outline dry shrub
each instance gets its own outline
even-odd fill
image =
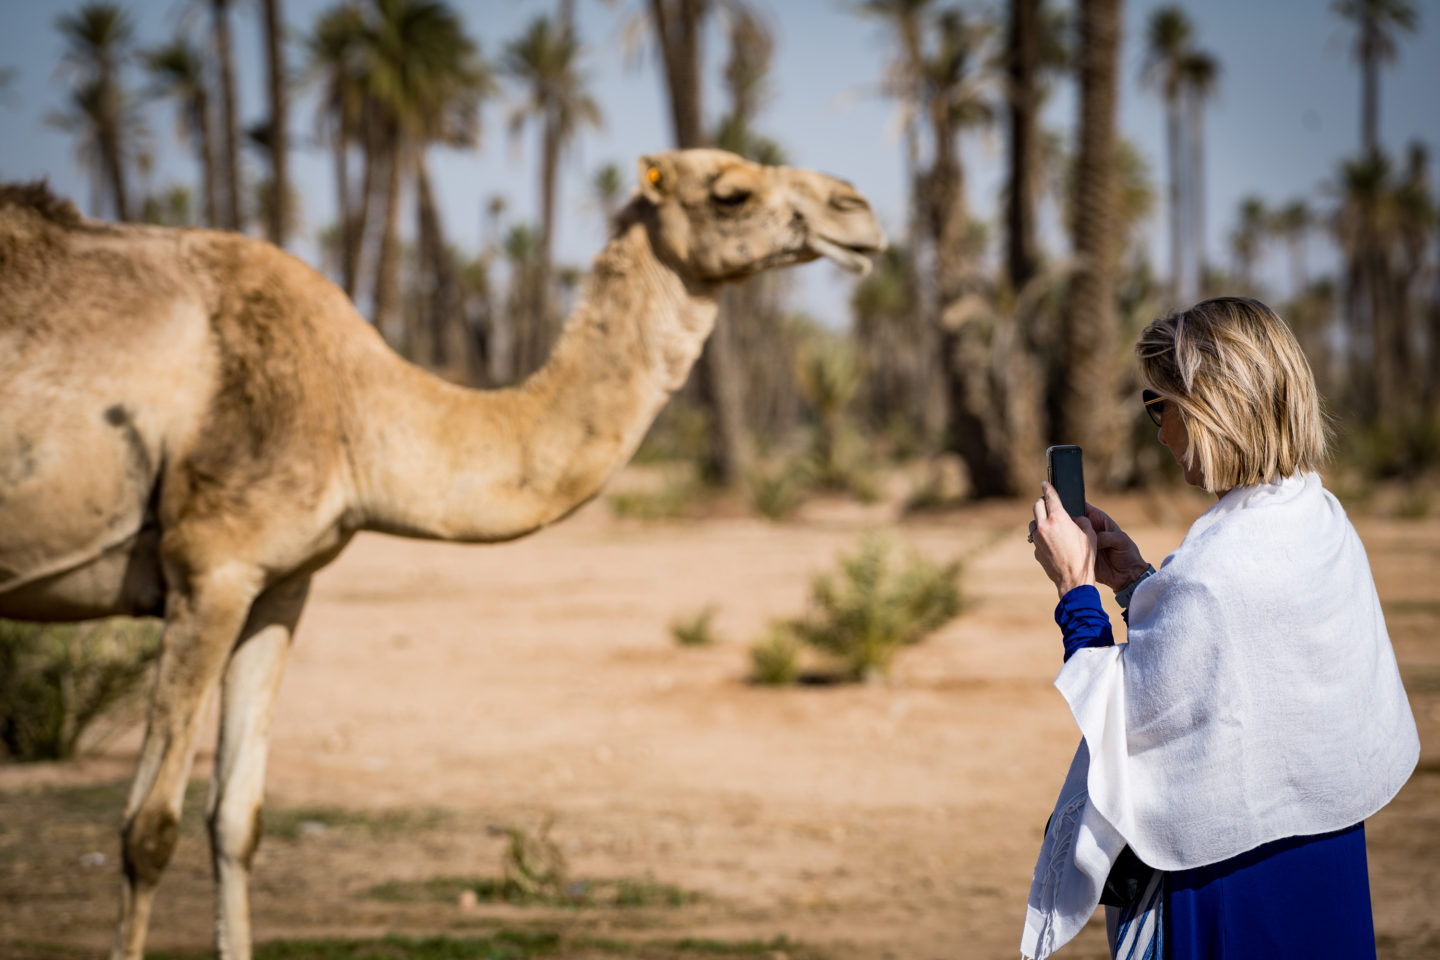
[[[790,625],[799,639],[837,660],[850,680],[868,680],[887,676],[895,656],[905,647],[921,641],[959,614],[962,605],[958,582],[961,566],[958,560],[940,566],[915,553],[900,561],[895,543],[880,534],[872,534],[863,539],[855,555],[842,556],[838,573],[820,575],[813,583],[809,611]]]
[[[101,717],[131,702],[152,661],[159,655],[161,627],[158,621],[115,618],[81,624],[39,624],[0,620],[0,747],[6,757],[19,761],[73,758],[81,737]]]

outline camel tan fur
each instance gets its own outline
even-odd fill
[[[270,244],[230,233],[95,223],[38,187],[0,187],[0,617],[71,621],[116,614],[165,616],[164,637],[144,739],[123,820],[121,909],[112,958],[140,960],[156,885],[172,854],[202,706],[219,689],[220,729],[208,816],[217,885],[217,944],[223,958],[249,958],[248,873],[256,845],[270,722],[279,681],[312,574],[331,561],[360,529],[442,540],[497,542],[522,537],[564,517],[591,498],[632,453],[662,405],[685,378],[716,318],[716,290],[724,281],[825,256],[860,271],[885,240],[865,200],[847,183],[808,171],[760,166],[720,151],[695,150],[641,158],[640,187],[596,260],[584,294],[546,366],[516,388],[474,392],[443,382],[394,355],[333,283]]]

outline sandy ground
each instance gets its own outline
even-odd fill
[[[278,703],[266,810],[297,828],[268,839],[255,860],[253,916],[256,939],[464,931],[501,923],[550,922],[612,936],[764,939],[784,935],[837,958],[1015,957],[1028,884],[1043,825],[1078,736],[1052,681],[1060,663],[1051,589],[1023,543],[1027,504],[991,504],[895,523],[892,508],[816,503],[790,524],[731,518],[662,524],[616,519],[601,501],[556,528],[509,546],[465,547],[364,536],[317,579]],[[1440,520],[1359,519],[1425,745],[1420,769],[1402,794],[1368,826],[1377,931],[1382,957],[1440,957],[1440,614]],[[109,942],[116,884],[114,826],[123,789],[73,790],[128,779],[139,738],[132,730],[78,763],[0,768],[0,956],[20,955],[48,942],[99,953]],[[934,558],[965,557],[966,612],[931,640],[903,654],[890,684],[762,689],[746,684],[747,648],[770,618],[800,611],[812,576],[878,526]],[[506,824],[534,830],[547,820],[575,876],[648,878],[701,894],[697,902],[673,908],[567,911],[480,904],[384,902],[364,894],[379,882],[496,875]],[[203,830],[191,820],[163,887],[152,926],[152,948],[189,949],[208,946],[213,910]],[[1157,565],[1206,503],[1184,493],[1131,496],[1110,505]],[[668,634],[670,620],[715,604],[717,644],[683,649]],[[1103,933],[1095,923],[1062,956],[1103,957]],[[195,773],[208,775],[209,734]],[[327,807],[351,811],[349,827]]]

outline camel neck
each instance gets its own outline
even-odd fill
[[[585,291],[546,364],[522,384],[502,390],[476,391],[448,384],[412,366],[396,363],[370,411],[362,411],[370,446],[358,492],[364,527],[407,536],[485,542],[513,539],[558,520],[595,496],[609,477],[629,459],[662,406],[683,383],[712,328],[716,312],[713,289],[694,289],[655,256],[644,224],[636,222],[612,240],[596,259]]]

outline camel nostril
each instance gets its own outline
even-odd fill
[[[829,203],[832,208],[842,212],[857,212],[869,209],[869,204],[862,198],[853,194],[838,194],[831,197]]]

